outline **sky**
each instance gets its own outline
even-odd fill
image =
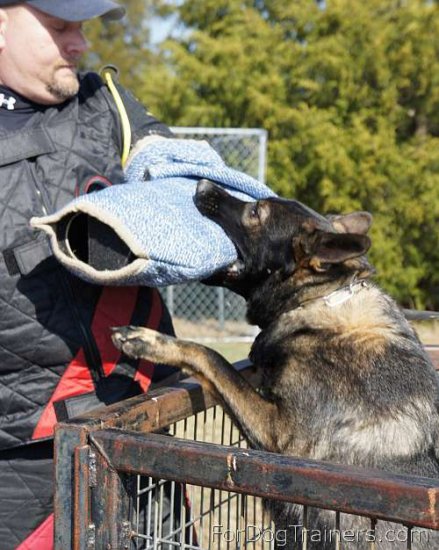
[[[153,18],[153,23],[150,30],[151,33],[150,38],[152,44],[156,44],[162,41],[169,33],[175,24],[176,19],[175,15],[170,17],[166,18],[157,17]]]

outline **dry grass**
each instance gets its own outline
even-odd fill
[[[256,327],[250,325],[245,321],[226,321],[222,327],[216,319],[211,318],[196,322],[176,317],[173,320],[176,333],[179,337],[183,338],[199,340],[206,339],[214,340],[233,339],[238,339],[254,337],[258,331]]]
[[[249,325],[245,322],[227,321],[222,330],[217,320],[212,319],[208,319],[201,322],[192,322],[178,318],[174,318],[174,325],[176,334],[181,338],[197,341],[217,351],[229,361],[234,362],[247,358],[254,338],[257,333],[257,329]]]
[[[426,344],[434,345],[435,344],[439,345],[439,321],[423,321],[421,322],[412,323],[418,333],[422,342]]]

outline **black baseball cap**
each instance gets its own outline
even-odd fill
[[[125,13],[125,9],[117,3],[111,0],[15,0],[0,0],[0,8],[2,7],[26,3],[26,4],[54,17],[67,21],[72,22],[84,21],[98,17],[115,20],[123,17]]]

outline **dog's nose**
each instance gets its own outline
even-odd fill
[[[197,194],[201,194],[206,193],[210,191],[215,188],[215,184],[209,180],[206,179],[202,179],[198,182],[197,187]]]

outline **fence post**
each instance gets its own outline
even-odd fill
[[[91,523],[95,539],[93,550],[106,549],[129,550],[131,543],[130,507],[132,496],[128,491],[126,476],[116,471],[100,448],[93,442],[90,448],[95,455],[96,465],[96,482],[91,491]]]
[[[267,143],[267,130],[260,130],[259,150],[258,163],[258,178],[260,182],[265,184],[266,176],[265,178],[266,165]]]
[[[171,316],[174,316],[174,288],[172,285],[167,287],[166,292],[166,297],[167,307]]]
[[[219,287],[217,288],[218,308],[218,317],[220,330],[224,330],[225,324],[225,318],[224,297],[224,289]]]
[[[74,548],[75,541],[73,539],[74,526],[73,522],[75,501],[78,495],[73,494],[75,485],[74,481],[75,463],[75,450],[86,445],[88,440],[88,434],[86,428],[64,424],[59,424],[55,431],[55,440],[54,444],[55,454],[55,486],[54,509],[55,530],[54,533],[54,546],[55,550],[63,550]]]

